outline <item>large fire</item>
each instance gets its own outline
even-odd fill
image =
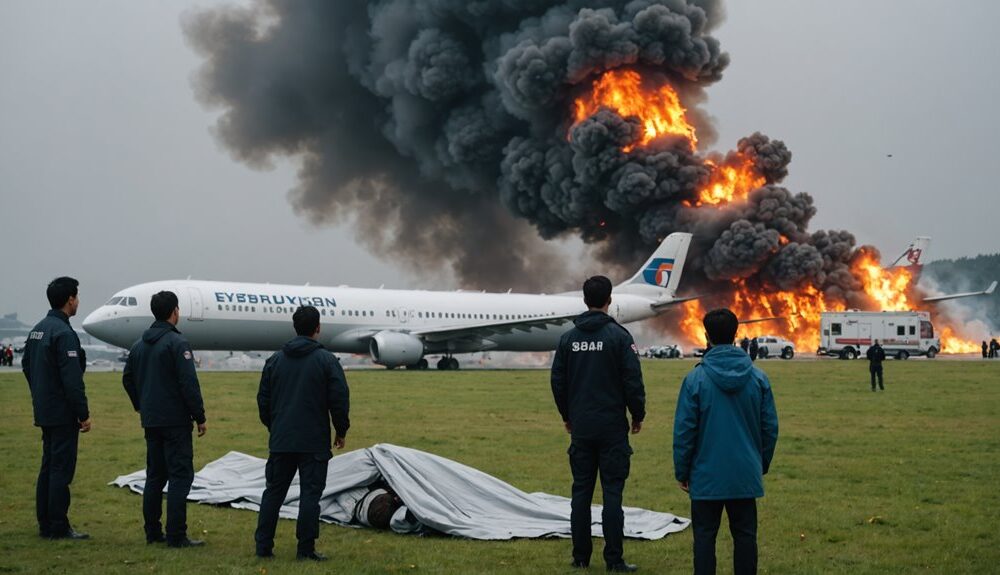
[[[694,127],[689,123],[685,115],[686,109],[681,106],[678,94],[669,84],[664,84],[655,90],[644,87],[642,78],[637,72],[630,70],[614,70],[606,73],[593,82],[592,89],[589,93],[575,100],[575,123],[579,123],[594,114],[602,107],[609,108],[624,118],[631,117],[639,118],[643,127],[643,133],[637,145],[643,146],[660,136],[671,134],[681,136],[688,140],[693,150],[697,143]],[[626,153],[631,150],[632,146],[625,148]]]
[[[756,173],[752,164],[748,159],[737,153],[732,153],[733,161],[718,165],[711,160],[706,160],[706,164],[712,167],[712,171],[708,184],[699,191],[699,198],[695,203],[685,202],[689,207],[699,207],[705,205],[717,205],[744,200],[751,191],[764,185],[766,181],[764,177]]]
[[[653,85],[634,70],[613,70],[605,73],[593,82],[591,90],[574,100],[574,126],[604,108],[612,110],[624,118],[637,117],[644,129],[636,143],[622,148],[627,153],[667,134],[687,139],[692,151],[696,150],[698,139],[677,92],[668,84]],[[749,285],[743,280],[735,280],[727,295],[711,297],[712,305],[730,307],[741,320],[768,319],[767,323],[747,323],[741,326],[740,337],[767,334],[780,335],[794,342],[800,352],[814,351],[818,345],[821,312],[847,309],[842,302],[828,300],[821,291],[811,286],[794,291],[773,290]],[[752,191],[765,185],[767,180],[757,172],[752,161],[737,151],[723,157],[705,158],[702,162],[710,169],[707,181],[699,190],[697,199],[683,202],[687,207],[699,209],[716,209],[732,203],[744,201]],[[907,267],[883,268],[875,254],[862,249],[851,267],[852,274],[863,287],[868,297],[865,307],[870,310],[901,311],[913,309],[915,273]],[[706,309],[698,300],[685,303],[679,327],[690,343],[701,346],[705,344],[702,321]],[[969,353],[979,350],[978,344],[958,338],[950,326],[940,326],[939,331],[943,353]],[[788,238],[782,236],[781,245],[788,243]]]

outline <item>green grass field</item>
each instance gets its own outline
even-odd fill
[[[997,573],[1000,568],[998,522],[1000,467],[1000,362],[915,361],[886,363],[887,392],[869,392],[866,363],[831,361],[763,362],[772,381],[780,418],[780,436],[764,499],[759,501],[761,573]],[[30,396],[20,372],[0,371],[0,573],[295,573],[569,573],[569,540],[528,540],[485,542],[447,538],[422,538],[323,525],[317,548],[333,558],[325,565],[303,565],[294,561],[294,522],[280,522],[275,561],[262,562],[253,557],[254,512],[189,504],[189,532],[209,543],[201,549],[175,550],[143,543],[140,496],[106,485],[113,477],[144,467],[144,444],[137,420],[115,374],[95,373],[87,377],[94,431],[82,437],[70,518],[77,528],[92,534],[91,541],[75,543],[40,540],[34,518],[34,483],[40,456],[40,432],[32,426]],[[569,495],[570,480],[566,452],[568,440],[551,400],[547,371],[350,372],[353,426],[348,437],[348,450],[385,442],[426,450],[471,465],[526,490]],[[632,438],[635,453],[625,495],[625,504],[689,515],[689,502],[673,481],[670,435],[678,385],[693,361],[644,362],[649,413],[643,433]],[[196,469],[231,450],[266,456],[266,433],[256,420],[256,373],[204,373],[201,380],[209,418],[209,433],[195,444]],[[691,570],[691,534],[689,530],[656,542],[626,541],[626,558],[647,573],[683,573]],[[720,573],[731,572],[731,549],[724,524],[719,543]],[[600,572],[599,541],[591,571]]]

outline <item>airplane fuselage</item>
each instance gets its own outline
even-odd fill
[[[512,322],[581,313],[587,309],[580,294],[543,295],[506,293],[450,292],[283,285],[184,280],[174,280],[141,284],[121,290],[106,304],[88,316],[83,324],[86,331],[104,341],[125,348],[129,348],[154,321],[146,303],[154,293],[164,290],[173,291],[179,297],[181,318],[178,327],[195,350],[277,350],[293,336],[292,314],[299,305],[314,305],[321,313],[320,342],[335,353],[369,353],[369,339],[374,334],[383,331],[414,333],[438,329],[464,329],[506,321]],[[572,323],[567,321],[559,325],[548,324],[491,335],[488,339],[477,338],[436,342],[430,339],[424,343],[426,353],[457,353],[486,350],[507,351],[551,351]],[[656,316],[647,297],[629,294],[613,294],[610,314],[622,324]]]

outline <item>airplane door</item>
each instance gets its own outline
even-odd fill
[[[188,291],[190,303],[190,309],[188,319],[194,321],[202,321],[204,318],[204,307],[200,290],[194,287],[189,287]]]

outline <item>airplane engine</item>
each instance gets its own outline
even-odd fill
[[[392,331],[380,331],[371,338],[369,348],[371,358],[376,363],[389,367],[406,366],[413,365],[420,361],[424,354],[423,342],[417,337],[410,334]]]

